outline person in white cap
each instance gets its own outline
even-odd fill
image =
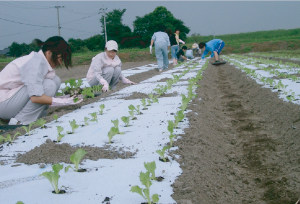
[[[121,81],[122,79],[123,84],[136,84],[136,83],[129,80],[130,79],[125,78],[121,71],[121,66],[122,64],[120,58],[117,56],[118,46],[117,42],[113,40],[108,40],[105,46],[105,52],[100,53],[93,57],[92,60],[91,64],[86,76],[87,80],[91,87],[98,85],[103,85],[102,90],[103,92],[107,92],[109,89],[109,85],[113,91],[120,79]]]

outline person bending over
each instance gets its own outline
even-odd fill
[[[117,42],[113,40],[108,40],[105,46],[105,51],[98,54],[94,57],[93,56],[92,61],[86,76],[88,82],[91,87],[98,85],[103,85],[102,90],[103,92],[107,92],[109,89],[109,85],[113,91],[120,79],[121,81],[122,79],[123,84],[136,84],[136,83],[129,80],[130,79],[125,78],[121,71],[121,68],[122,64],[120,58],[117,56],[118,46]]]
[[[214,39],[206,43],[203,42],[199,43],[199,47],[202,51],[203,52],[202,57],[203,60],[207,54],[210,50],[211,52],[211,57],[213,57],[215,58],[215,62],[220,62],[219,59],[220,52],[221,52],[225,45],[224,41],[223,41],[220,39]]]
[[[54,68],[59,67],[63,62],[66,67],[72,66],[71,61],[71,48],[63,38],[59,36],[54,36],[49,38],[44,42],[38,39],[34,39],[41,48],[40,52],[32,52],[28,55],[16,59],[9,63],[0,73],[0,119],[9,120],[9,125],[26,125],[31,123],[42,117],[47,115],[47,111],[49,105],[54,106],[73,105],[81,102],[82,98],[75,103],[72,97],[65,96],[64,98],[54,97],[60,88],[61,82],[60,78],[55,73]]]
[[[186,58],[184,52],[188,49],[186,48],[188,47],[184,46],[177,52],[176,56],[177,54],[178,61],[183,62],[185,60],[187,60],[187,56]]]

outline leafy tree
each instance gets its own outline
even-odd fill
[[[40,49],[34,41],[33,41],[29,44],[24,43],[20,44],[16,42],[14,42],[8,47],[9,49],[9,55],[14,57],[18,57],[26,55],[33,51],[38,51]]]
[[[126,9],[121,10],[117,9],[114,9],[114,10],[105,14],[106,19],[106,26],[107,36],[107,40],[115,40],[119,45],[123,38],[130,37],[131,37],[131,29],[127,26],[123,24],[122,23],[122,18],[126,10]],[[104,22],[104,16],[102,16],[100,20],[100,21],[102,25],[102,30],[103,36],[105,35]]]
[[[98,34],[99,35],[95,35],[85,40],[84,41],[86,46],[89,50],[94,51],[104,50],[105,44],[105,39],[102,35]]]
[[[180,20],[175,18],[171,12],[166,9],[166,7],[160,6],[156,7],[154,11],[142,17],[137,16],[135,21],[134,22],[134,32],[135,36],[141,36],[141,38],[147,45],[150,44],[151,38],[154,32],[157,32],[157,28],[161,25],[163,25],[167,28],[170,28],[174,33],[176,28],[180,29],[180,39],[186,39],[186,35],[189,33],[190,29],[184,25],[183,21]]]

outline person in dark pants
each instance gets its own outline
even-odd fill
[[[185,60],[187,60],[187,58],[184,53],[187,49],[187,48],[188,47],[184,46],[177,52],[176,56],[177,54],[178,61],[183,62]]]

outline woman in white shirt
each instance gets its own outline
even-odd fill
[[[100,53],[94,57],[93,56],[92,61],[89,69],[86,76],[87,80],[91,87],[95,86],[100,84],[103,85],[102,90],[103,92],[107,92],[109,89],[109,85],[113,91],[120,79],[121,81],[122,79],[123,84],[136,84],[136,83],[129,80],[130,79],[125,78],[121,71],[121,66],[122,64],[120,58],[116,55],[118,50],[118,45],[116,41],[112,40],[106,42],[105,48],[105,52]]]
[[[71,105],[75,104],[72,97],[62,98],[54,98],[61,84],[60,78],[56,76],[54,68],[61,66],[62,62],[67,67],[72,66],[71,61],[71,48],[63,38],[59,36],[52,36],[44,42],[38,39],[35,40],[41,49],[39,52],[32,52],[28,55],[16,59],[9,63],[0,73],[0,119],[10,120],[8,125],[15,125],[19,124],[26,125],[42,117],[47,115],[47,110],[50,105],[54,106]],[[77,101],[78,104],[82,99]]]

